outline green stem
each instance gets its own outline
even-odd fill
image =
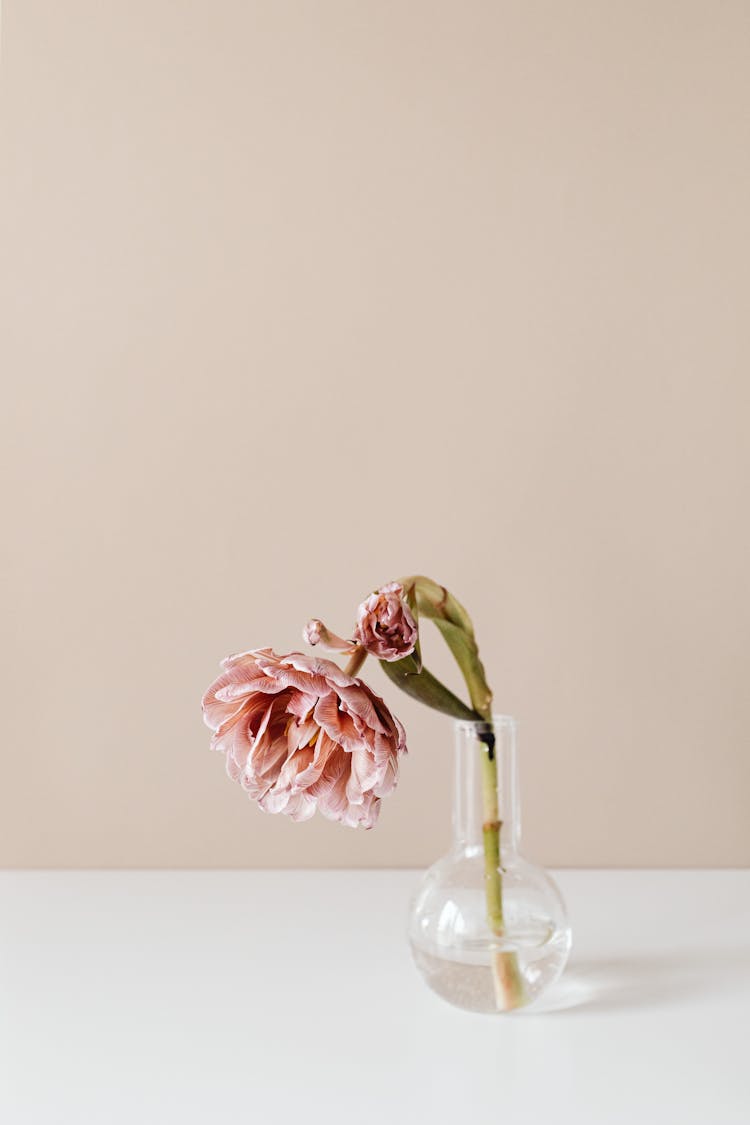
[[[495,734],[489,717],[486,728],[479,733],[481,760],[481,777],[483,820],[483,837],[485,868],[485,891],[488,923],[492,932],[499,937],[505,934],[503,905],[501,834],[502,824],[499,813],[499,792],[497,756],[495,752]],[[526,999],[524,982],[516,954],[511,951],[496,951],[492,959],[492,970],[497,1006],[502,1010],[512,1009],[522,1005]]]
[[[467,612],[446,588],[423,575],[416,575],[401,579],[407,600],[415,615],[432,620],[444,638],[460,669],[469,693],[473,717],[484,722],[480,733],[482,804],[487,918],[491,931],[499,937],[504,935],[501,835],[502,824],[499,813],[498,772],[492,716],[492,695],[480,656],[471,620]],[[455,707],[468,710],[454,697],[447,701],[448,692],[421,667],[421,653],[417,653],[416,664],[422,673],[415,675],[412,667],[386,669],[389,675],[405,690],[432,706],[463,717]],[[492,961],[493,977],[498,1008],[506,1009],[517,1007],[526,1001],[524,982],[515,952],[496,951]]]
[[[351,656],[344,669],[345,673],[355,678],[363,665],[367,657],[367,650],[363,647],[359,646]]]
[[[494,752],[490,754],[490,745],[482,739],[484,744],[481,749],[481,775],[483,814],[483,838],[485,862],[485,882],[488,920],[492,931],[500,936],[504,931],[504,923],[502,901],[502,888],[500,839],[502,823],[499,818],[497,761]],[[494,735],[488,731],[489,738],[494,739]]]

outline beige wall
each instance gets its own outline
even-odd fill
[[[750,9],[746,3],[622,0],[614,3],[332,2],[9,0],[4,4],[0,279],[3,494],[3,779],[0,788],[0,863],[24,866],[199,866],[424,864],[446,843],[450,738],[449,723],[389,694],[409,730],[411,753],[375,832],[358,834],[320,820],[300,826],[261,814],[227,779],[199,718],[199,698],[224,653],[246,646],[298,647],[300,627],[313,612],[346,631],[356,602],[374,585],[416,569],[445,581],[472,610],[500,708],[523,719],[522,775],[527,852],[552,865],[719,865],[750,864],[747,509],[750,330]]]

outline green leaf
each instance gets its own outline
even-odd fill
[[[394,662],[380,661],[381,666],[388,677],[407,694],[434,709],[463,720],[476,721],[483,717],[469,707],[446,687],[424,667],[418,672],[412,671],[414,657],[410,656],[400,661]]]

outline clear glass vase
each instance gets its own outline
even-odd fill
[[[555,883],[543,869],[523,859],[518,850],[520,831],[517,760],[517,722],[509,716],[495,715],[491,722],[455,722],[454,839],[450,852],[427,870],[412,903],[409,922],[409,937],[414,959],[430,988],[452,1004],[472,1011],[495,1013],[521,1008],[536,1000],[561,975],[569,954],[571,937],[564,904]]]

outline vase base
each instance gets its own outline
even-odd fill
[[[541,956],[538,948],[519,952],[505,957],[512,957],[514,984],[510,986],[507,971],[499,973],[490,962],[470,963],[438,956],[412,945],[412,953],[415,961],[429,987],[444,1000],[460,1008],[478,1013],[495,1014],[517,1010],[532,1004],[561,974],[568,956],[569,942],[564,940],[557,944],[557,948],[546,947]]]

